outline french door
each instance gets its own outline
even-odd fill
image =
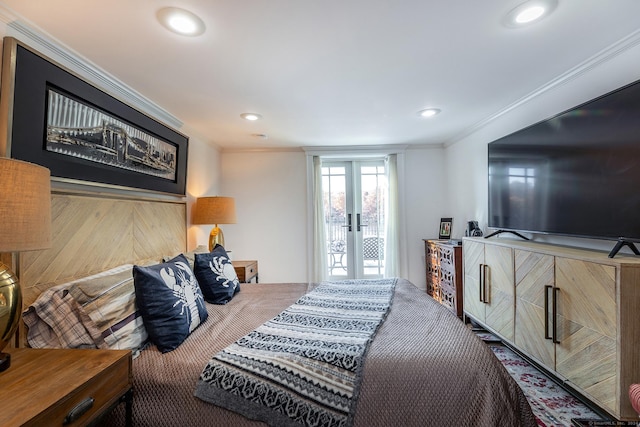
[[[330,279],[349,278],[371,278],[382,277],[385,271],[384,246],[385,215],[384,208],[386,204],[388,189],[384,159],[373,160],[323,162],[322,171],[322,185],[324,205],[326,242],[328,266],[328,275]]]

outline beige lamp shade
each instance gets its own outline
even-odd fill
[[[193,219],[193,224],[235,224],[237,220],[236,219],[235,200],[231,197],[222,197],[214,196],[212,197],[201,197],[196,200]]]
[[[43,249],[51,247],[51,206],[50,173],[49,169],[33,164],[13,159],[0,157],[0,252],[16,252]]]
[[[214,197],[201,197],[196,200],[196,204],[194,209],[193,220],[193,224],[215,224],[215,226],[211,231],[209,238],[209,250],[212,251],[217,243],[225,247],[224,234],[217,224],[235,224],[236,220],[235,203],[234,198],[213,196]]]
[[[16,252],[43,249],[51,246],[51,208],[50,171],[44,167],[13,159],[0,157],[0,252]],[[11,354],[1,353],[5,346],[10,342],[19,322],[22,305],[22,296],[18,279],[8,266],[0,261],[0,372],[10,368]]]

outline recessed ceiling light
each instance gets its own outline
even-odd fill
[[[245,120],[254,121],[261,119],[263,117],[259,114],[255,113],[244,113],[239,116]]]
[[[515,22],[521,24],[525,24],[533,21],[540,18],[545,12],[545,8],[541,6],[535,6],[522,10],[515,18]]]
[[[203,34],[206,28],[205,24],[198,16],[187,10],[174,7],[166,7],[157,11],[157,18],[164,27],[177,34],[188,36],[197,36]]]
[[[525,26],[531,23],[536,22],[550,14],[556,7],[558,3],[557,0],[529,0],[512,9],[505,17],[503,21],[504,25],[511,28],[516,28]]]
[[[429,108],[419,111],[418,114],[422,117],[426,117],[426,118],[435,116],[441,112],[441,110],[436,108]]]

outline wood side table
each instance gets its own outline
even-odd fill
[[[98,419],[121,402],[126,402],[126,425],[132,426],[132,358],[130,350],[62,349],[43,349],[21,348],[6,351],[11,354],[11,367],[0,374],[0,400],[3,408],[0,412],[0,426],[23,426],[57,425],[84,426]]]
[[[240,283],[250,283],[254,276],[258,284],[258,262],[255,260],[251,260],[239,261],[233,260],[232,262]]]

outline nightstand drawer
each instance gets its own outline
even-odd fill
[[[129,363],[127,359],[121,359],[91,379],[81,387],[74,391],[57,405],[42,413],[32,421],[32,425],[63,425],[65,420],[69,417],[67,425],[82,425],[102,414],[108,409],[130,388],[129,381]],[[93,398],[92,405],[86,405]],[[77,416],[73,417],[74,411]]]
[[[131,374],[131,352],[121,350],[57,350],[17,349],[11,351],[12,365],[2,376],[3,389],[0,393],[3,402],[12,407],[10,413],[0,413],[0,425],[22,425],[26,426],[55,425],[84,426],[98,418],[126,396],[130,398],[130,391],[132,387]]]
[[[258,263],[256,260],[242,261],[236,261],[232,261],[232,262],[240,283],[249,283],[255,276],[256,280],[256,283],[258,283]]]

